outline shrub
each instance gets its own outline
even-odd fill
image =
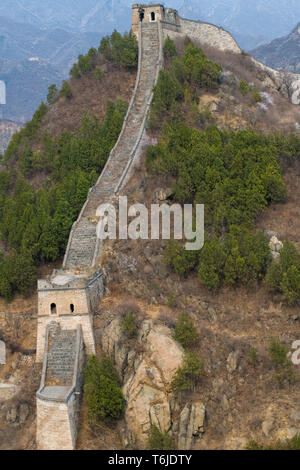
[[[127,313],[123,319],[121,325],[121,329],[129,339],[135,338],[137,336],[138,330],[136,323],[136,317],[135,315],[131,313]]]
[[[249,361],[251,365],[255,367],[257,365],[258,361],[258,355],[256,349],[253,347],[251,347],[249,353]]]
[[[67,98],[71,98],[72,94],[72,89],[70,85],[67,81],[63,81],[63,83],[60,92],[60,96]]]
[[[173,378],[171,385],[172,390],[176,392],[188,390],[194,388],[203,374],[203,368],[202,363],[199,357],[194,353],[190,352],[186,352],[184,358],[182,366],[178,368],[176,373]]]
[[[167,37],[164,44],[163,49],[164,56],[167,58],[169,58],[173,57],[177,55],[177,52],[175,44],[173,40],[168,36]]]
[[[154,88],[153,97],[153,102],[151,110],[149,126],[152,127],[157,127],[166,116],[176,116],[178,109],[175,104],[182,99],[184,95],[183,89],[178,81],[171,76],[169,72],[161,70],[159,73],[159,76],[157,84]]]
[[[78,64],[74,63],[70,71],[70,76],[71,74],[72,78],[80,78],[81,74],[80,75],[80,70]]]
[[[103,73],[100,67],[96,67],[94,70],[93,75],[96,80],[101,80],[103,76]]]
[[[174,444],[171,437],[168,433],[167,431],[163,432],[158,429],[155,425],[152,425],[150,431],[148,443],[149,450],[174,450]]]
[[[217,88],[219,84],[218,81],[219,75],[222,69],[220,64],[214,62],[207,58],[202,49],[196,46],[188,45],[185,49],[184,55],[182,56],[182,60],[187,72],[187,79],[190,84],[197,87],[204,88]]]
[[[88,53],[87,55],[79,55],[78,58],[78,66],[79,70],[82,75],[88,73],[92,68],[91,57]]]
[[[55,99],[58,95],[58,90],[55,84],[53,84],[48,87],[48,91],[47,100],[48,104],[52,104],[55,100]]]
[[[240,80],[239,85],[239,90],[242,95],[245,96],[249,93],[250,89],[249,85],[248,84],[245,80],[241,79],[243,80]]]
[[[90,48],[88,52],[88,56],[92,58],[96,56],[97,54],[97,50],[93,47],[91,48]]]
[[[180,246],[178,242],[174,240],[170,240],[167,244],[164,254],[165,261],[172,266],[175,272],[181,276],[185,276],[196,267],[198,259],[198,254],[194,251],[185,251],[184,247]]]
[[[273,362],[275,366],[284,366],[287,360],[287,348],[277,339],[272,339],[270,343],[269,350],[272,361]]]
[[[296,434],[293,438],[284,440],[285,441],[279,440],[274,443],[273,443],[266,445],[256,441],[255,440],[249,441],[245,449],[248,450],[300,450],[300,434]]]
[[[270,343],[269,350],[272,361],[276,368],[275,378],[277,382],[281,383],[285,380],[291,381],[295,377],[292,369],[292,365],[291,361],[287,358],[287,348],[277,339],[272,339]]]
[[[259,91],[256,87],[254,87],[251,92],[251,96],[252,102],[256,104],[257,103],[262,101],[262,98]]]
[[[109,61],[122,66],[129,69],[134,69],[137,67],[138,59],[138,44],[135,35],[126,33],[122,36],[121,34],[116,31],[114,31],[111,36],[107,36],[102,38],[98,51]]]
[[[105,418],[119,419],[121,416],[125,406],[125,401],[119,384],[119,380],[111,361],[106,356],[100,360],[95,356],[91,356],[85,369],[84,378],[85,376],[84,392],[88,410],[89,419],[91,423],[96,423]]]
[[[198,333],[196,328],[190,319],[187,314],[180,314],[174,330],[174,339],[180,343],[184,348],[188,348],[196,343],[198,339]]]
[[[269,269],[265,281],[267,286],[271,292],[278,292],[282,293],[287,302],[292,305],[300,298],[300,255],[295,246],[290,241],[285,241],[280,252],[280,257],[278,262],[272,264]]]

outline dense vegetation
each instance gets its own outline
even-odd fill
[[[150,431],[148,443],[149,450],[172,450],[174,449],[174,445],[173,441],[171,437],[167,431],[163,432],[158,429],[156,425],[152,425]]]
[[[180,314],[174,329],[174,339],[180,343],[184,348],[188,348],[196,343],[198,339],[198,333],[196,328],[193,323],[190,319],[188,315],[184,313]]]
[[[121,417],[125,405],[125,401],[120,386],[120,381],[111,361],[108,357],[104,357],[100,360],[95,356],[91,356],[85,369],[84,378],[84,394],[88,409],[89,420],[91,424],[95,424],[105,418],[117,419]]]
[[[102,76],[102,71],[97,64],[99,55],[104,57],[105,60],[118,66],[124,67],[130,70],[136,69],[138,64],[138,45],[135,35],[126,33],[123,36],[115,30],[110,36],[106,36],[102,38],[98,51],[94,48],[91,48],[86,55],[79,55],[77,64],[76,62],[71,69],[70,74],[73,78],[80,78],[81,76],[93,71],[94,78],[100,80]]]
[[[72,85],[65,80],[60,90],[54,85],[49,86],[47,98],[48,105],[42,103],[32,118],[21,131],[14,135],[5,154],[0,159],[6,167],[0,174],[0,237],[6,245],[6,255],[0,253],[0,295],[10,300],[15,292],[26,294],[36,279],[36,268],[40,263],[58,260],[64,253],[70,229],[86,198],[89,189],[95,182],[104,165],[121,129],[126,111],[126,106],[123,102],[109,103],[105,119],[103,123],[93,116],[83,115],[81,128],[77,133],[63,132],[59,138],[53,139],[47,131],[41,134],[39,130],[43,119],[51,105],[60,97],[72,99]],[[112,35],[103,38],[98,50],[91,48],[86,55],[80,55],[69,73],[75,79],[91,72],[96,80],[101,80],[103,73],[99,63],[104,59],[118,66],[133,69],[137,67],[138,59],[138,45],[134,35],[126,33],[122,36],[115,30]],[[43,174],[44,182],[38,191],[34,191],[31,180]]]
[[[246,447],[246,450],[300,450],[300,434],[296,434],[293,438],[285,440],[279,440],[275,442],[268,445],[263,444],[253,440],[248,443]]]
[[[154,130],[161,130],[161,138],[158,144],[147,149],[147,168],[150,173],[173,176],[174,199],[180,203],[205,204],[205,247],[199,252],[188,252],[178,242],[170,241],[165,252],[166,259],[178,274],[186,275],[191,271],[197,271],[200,282],[210,289],[217,289],[222,285],[250,284],[264,278],[268,271],[267,282],[271,289],[280,291],[291,304],[299,297],[300,273],[299,256],[291,245],[283,250],[283,259],[278,265],[272,264],[267,241],[263,233],[253,231],[256,217],[272,203],[285,202],[286,190],[281,173],[281,160],[287,162],[300,153],[300,140],[293,135],[287,138],[280,134],[264,135],[256,133],[251,129],[234,132],[225,132],[212,125],[204,127],[198,112],[199,91],[218,87],[219,66],[208,59],[200,48],[188,44],[182,56],[175,55],[173,42],[168,38],[164,49],[168,62],[167,70],[162,71],[154,91],[154,99],[150,119],[150,127]],[[240,83],[241,93],[249,93],[245,83]],[[295,253],[293,261],[291,254],[286,256],[287,251]],[[191,111],[194,116],[193,125],[190,120]]]
[[[116,31],[114,31],[111,36],[107,36],[102,39],[98,51],[99,53],[103,54],[106,59],[111,62],[129,69],[136,69],[138,62],[138,44],[135,35],[131,33],[122,35]]]
[[[174,43],[168,38],[165,43],[164,50],[165,57],[172,58],[167,70],[160,71],[158,82],[154,90],[154,96],[149,123],[150,128],[155,129],[160,128],[162,123],[166,118],[173,119],[178,119],[182,116],[181,109],[181,104],[185,102],[189,103],[192,110],[196,110],[199,100],[197,90],[203,88],[210,88],[214,89],[218,87],[218,77],[221,70],[220,65],[208,59],[200,48],[188,43],[184,53],[181,57],[177,56]]]
[[[35,280],[36,267],[40,262],[54,261],[63,255],[71,227],[85,200],[89,189],[95,182],[120,132],[127,106],[122,102],[109,103],[105,120],[102,124],[96,117],[83,115],[81,128],[77,133],[63,132],[58,139],[53,139],[46,131],[39,140],[43,149],[33,150],[29,138],[37,131],[46,105],[43,105],[33,118],[20,133],[15,135],[5,155],[6,171],[0,172],[0,234],[10,250],[7,258],[0,258],[0,295],[10,300],[14,292],[25,293]],[[36,193],[26,179],[42,171],[45,175],[45,182]],[[17,163],[12,167],[11,163],[19,155]]]
[[[183,363],[178,369],[172,380],[171,385],[172,390],[175,392],[190,390],[195,388],[203,374],[203,366],[202,362],[196,353],[190,351],[186,351],[184,356]]]
[[[266,284],[272,292],[279,292],[283,294],[290,304],[293,304],[296,300],[300,298],[300,255],[292,243],[288,241],[286,241],[281,249],[279,263],[273,263],[270,268],[266,277]]]

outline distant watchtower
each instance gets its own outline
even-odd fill
[[[132,30],[135,35],[138,36],[138,27],[140,21],[147,22],[156,22],[160,20],[165,20],[165,8],[160,4],[152,4],[148,5],[140,4],[134,4],[132,7],[133,11],[132,16]]]

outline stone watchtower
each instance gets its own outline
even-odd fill
[[[165,8],[160,4],[152,4],[148,5],[140,4],[134,4],[132,7],[132,32],[138,37],[138,29],[140,21],[147,22],[154,22],[161,21],[165,19]]]

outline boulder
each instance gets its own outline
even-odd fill
[[[171,188],[157,188],[154,192],[154,197],[155,201],[159,202],[160,201],[165,201],[172,196],[174,192],[173,192]]]
[[[130,346],[126,344],[125,338],[123,333],[121,330],[121,320],[122,319],[118,318],[111,321],[102,331],[102,333],[99,333],[99,340],[103,350],[109,355],[114,362],[117,370],[119,374],[123,377],[125,368],[127,364],[129,349],[130,351]]]
[[[229,373],[231,373],[235,371],[237,369],[239,356],[239,351],[237,350],[232,352],[228,355],[227,361],[227,365],[226,366]]]
[[[274,252],[279,253],[283,246],[283,244],[276,236],[272,236],[269,243],[270,250]]]
[[[0,340],[0,365],[2,365],[6,364],[6,346],[4,342],[5,341]]]
[[[20,424],[24,424],[26,421],[29,415],[29,407],[27,403],[22,403],[19,408],[18,412],[19,418],[19,422]]]
[[[125,426],[122,433],[125,446],[136,446],[143,449],[147,444],[150,429],[152,424],[158,427],[162,432],[170,430],[172,424],[170,398],[170,383],[175,373],[182,362],[183,356],[183,350],[172,338],[171,330],[164,325],[156,324],[149,320],[144,321],[140,328],[137,340],[139,346],[130,350],[120,329],[120,319],[115,319],[104,329],[101,341],[102,349],[114,359],[118,371],[123,373],[124,381],[123,392],[127,405],[125,411]]]
[[[193,440],[199,437],[204,431],[205,415],[206,413],[205,406],[201,401],[193,403],[192,405],[185,405],[180,415],[179,421],[178,444],[178,450],[188,450],[192,448]]]

